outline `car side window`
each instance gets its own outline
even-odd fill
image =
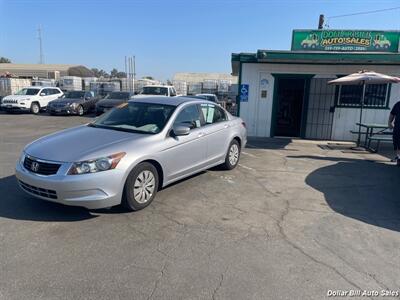
[[[197,105],[191,105],[186,107],[180,111],[174,122],[174,125],[183,125],[188,126],[192,129],[200,127],[201,125],[200,113]]]
[[[50,95],[50,90],[48,89],[42,89],[41,94],[44,93],[45,97],[46,96]]]
[[[172,97],[176,96],[176,93],[174,88],[170,88],[170,96]]]
[[[227,117],[225,111],[220,107],[216,105],[210,104],[201,104],[201,109],[204,119],[205,124],[212,124],[225,121],[227,120]]]
[[[53,94],[54,95],[59,93],[60,92],[56,89],[51,89],[51,94]]]

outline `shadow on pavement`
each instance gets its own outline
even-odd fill
[[[15,176],[7,176],[9,177],[0,178],[0,217],[19,220],[42,221],[50,221],[67,222],[80,221],[96,217],[96,215],[92,215],[89,210],[83,208],[67,206],[38,199],[24,193],[19,187]]]
[[[400,168],[394,165],[373,162],[365,160],[330,157],[306,156],[288,156],[291,158],[297,158],[315,160],[325,160],[335,162],[335,164],[322,167],[309,174],[306,179],[306,183],[313,188],[323,193],[328,205],[336,212],[348,217],[373,225],[396,231],[400,231],[400,198],[399,194],[400,182]]]
[[[265,138],[249,137],[248,140],[248,144],[247,142],[246,148],[260,149],[282,150],[292,151],[296,151],[298,150],[292,149],[285,149],[285,147],[291,143],[293,139],[289,138]]]

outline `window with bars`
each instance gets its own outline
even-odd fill
[[[389,84],[372,84],[366,86],[365,96],[364,101],[364,107],[377,108],[388,108],[389,92]],[[340,87],[339,85],[337,106],[342,107],[349,107],[356,108],[361,106],[361,102],[363,90],[363,85],[344,85]]]

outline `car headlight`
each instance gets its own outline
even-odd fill
[[[121,152],[109,156],[103,157],[96,159],[84,161],[73,163],[71,167],[68,172],[68,175],[78,175],[82,174],[95,173],[115,169],[121,159],[125,156],[126,152]]]
[[[19,158],[19,160],[20,164],[23,165],[24,163],[24,161],[26,156],[24,151],[23,150]]]

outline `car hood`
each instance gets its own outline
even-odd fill
[[[60,104],[75,103],[82,103],[83,101],[83,99],[79,98],[64,98],[60,99],[57,99],[50,102]]]
[[[102,100],[101,99],[98,103],[97,101],[97,105],[105,107],[113,107],[123,103],[128,102],[128,99],[106,99]]]
[[[45,136],[37,140],[26,146],[24,150],[26,154],[40,159],[63,162],[74,162],[101,157],[124,151],[128,148],[127,144],[146,138],[148,135],[91,127],[85,125],[68,129]]]
[[[3,100],[16,100],[20,101],[25,100],[29,100],[31,98],[36,96],[33,95],[11,95],[4,97]]]

